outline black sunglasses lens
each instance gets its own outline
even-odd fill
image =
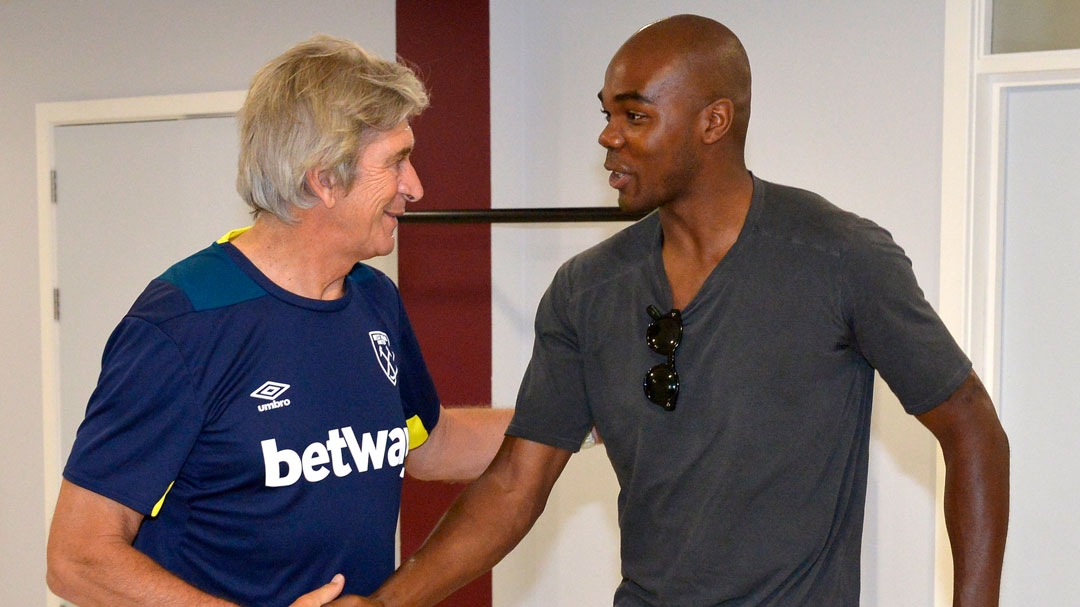
[[[651,401],[669,411],[674,410],[680,386],[678,375],[672,366],[664,362],[653,367],[646,373],[643,384],[645,395]]]
[[[646,333],[647,344],[651,349],[659,354],[666,356],[672,355],[680,343],[683,329],[681,320],[672,316],[666,316],[656,320],[648,326]]]

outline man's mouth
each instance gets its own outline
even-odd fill
[[[609,185],[615,189],[620,190],[626,186],[630,180],[630,174],[625,166],[619,164],[609,156],[604,165],[605,169],[611,172],[609,179]]]
[[[620,190],[627,185],[630,179],[630,174],[612,170],[609,179],[609,185],[615,189]]]

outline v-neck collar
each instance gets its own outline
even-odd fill
[[[681,311],[684,321],[699,306],[699,302],[723,290],[730,280],[733,269],[738,264],[754,235],[763,204],[765,183],[751,174],[753,182],[753,191],[749,208],[745,219],[736,240],[721,260],[717,263],[692,299]],[[649,261],[650,270],[654,283],[654,287],[660,295],[659,307],[665,310],[673,308],[673,296],[662,255],[663,235],[662,225],[658,212],[655,216],[655,231],[651,234],[652,252]]]

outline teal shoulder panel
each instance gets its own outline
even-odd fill
[[[252,280],[228,255],[219,245],[212,245],[174,265],[161,275],[158,279],[171,283],[184,292],[190,301],[195,311],[199,311],[224,307],[250,300],[266,295],[266,291]]]

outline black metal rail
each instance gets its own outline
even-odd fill
[[[648,213],[625,213],[616,207],[572,207],[568,208],[510,208],[488,209],[433,210],[407,212],[399,219],[403,223],[545,223],[568,222],[604,222],[615,221],[632,222],[644,217]]]

